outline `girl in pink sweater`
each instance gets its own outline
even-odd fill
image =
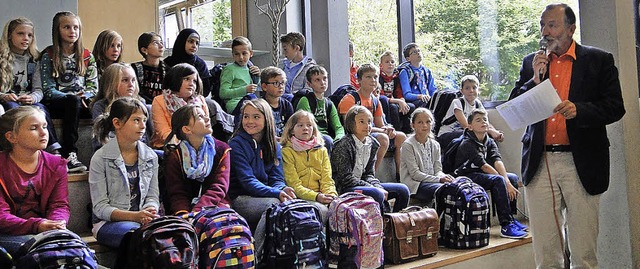
[[[0,182],[2,186],[0,190],[0,245],[11,253],[15,253],[22,243],[26,242],[34,235],[45,231],[57,229],[66,229],[66,224],[69,219],[70,211],[68,202],[67,175],[66,161],[58,156],[52,155],[44,151],[47,146],[49,136],[44,111],[32,106],[21,106],[10,110],[0,118],[0,146],[3,150],[0,154]]]

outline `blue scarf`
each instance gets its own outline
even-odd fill
[[[180,152],[182,159],[182,167],[188,179],[195,180],[202,183],[206,177],[210,174],[214,164],[214,158],[216,153],[215,148],[215,141],[211,135],[206,135],[198,152],[196,152],[195,148],[186,140],[181,141],[179,145]]]

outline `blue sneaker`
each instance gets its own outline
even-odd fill
[[[529,227],[521,223],[514,219],[513,222],[519,229],[523,231],[527,231],[527,232],[529,231]]]
[[[525,237],[529,234],[521,230],[512,222],[509,223],[509,224],[502,226],[501,233],[501,237],[508,238],[516,239],[520,239]]]

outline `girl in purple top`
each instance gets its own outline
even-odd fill
[[[44,112],[33,106],[21,106],[10,110],[0,118],[0,146],[3,150],[0,154],[0,181],[2,185],[0,200],[0,245],[11,253],[15,253],[22,243],[26,242],[34,235],[45,231],[57,229],[65,229],[70,213],[68,198],[66,161],[60,157],[42,151],[47,147],[48,137],[47,125]]]

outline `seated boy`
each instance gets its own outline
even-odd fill
[[[287,81],[284,96],[289,101],[293,99],[293,94],[307,87],[306,74],[307,70],[317,63],[313,59],[305,55],[304,56],[305,42],[305,38],[301,33],[295,32],[291,32],[279,38],[280,40],[285,58],[279,66],[285,73]]]
[[[489,126],[486,110],[474,109],[468,117],[469,127],[464,132],[464,138],[458,148],[455,157],[455,169],[454,174],[457,176],[466,176],[487,190],[490,190],[495,203],[497,206],[497,212],[500,223],[502,227],[501,232],[502,237],[519,239],[528,235],[525,231],[529,228],[515,220],[512,215],[515,210],[516,199],[519,192],[516,187],[518,184],[518,176],[512,173],[507,173],[496,144],[487,134]]]
[[[284,126],[289,118],[294,112],[292,105],[288,100],[283,97],[287,80],[284,71],[276,67],[266,67],[261,73],[261,87],[264,93],[263,97],[271,107],[273,112],[276,136],[276,140],[280,138],[284,130]]]
[[[407,103],[402,96],[402,92],[398,76],[399,73],[395,65],[396,61],[393,53],[389,51],[385,51],[380,58],[380,75],[379,80],[381,87],[380,101],[384,112],[389,122],[393,125],[395,129],[400,130],[406,133],[411,133],[410,116],[415,109],[415,105],[412,103]]]
[[[462,134],[464,129],[468,128],[470,122],[467,122],[467,118],[474,109],[485,109],[478,97],[479,95],[479,79],[474,75],[467,75],[461,78],[461,85],[460,92],[462,93],[462,97],[453,100],[441,122],[441,126],[437,134],[437,138],[441,146],[445,147],[454,139]],[[502,132],[496,129],[489,123],[488,133],[495,141],[500,142],[504,141],[504,136]]]
[[[390,139],[394,140],[395,151],[396,175],[396,180],[399,180],[399,171],[401,156],[400,151],[402,143],[406,140],[406,136],[403,132],[397,131],[391,126],[384,124],[384,116],[381,104],[378,99],[373,96],[373,92],[379,84],[378,81],[378,71],[377,67],[371,64],[365,64],[360,66],[357,72],[358,83],[360,84],[360,88],[357,92],[353,92],[344,96],[338,106],[338,109],[341,116],[345,115],[349,109],[355,105],[362,105],[371,111],[374,117],[373,124],[371,131],[371,135],[375,137],[380,144],[380,148],[378,149],[375,167],[377,169],[383,159],[386,152],[389,147]]]
[[[301,98],[300,99],[295,110],[303,110],[311,112],[315,118],[319,129],[323,136],[327,150],[330,154],[333,147],[333,141],[343,136],[344,136],[344,130],[339,118],[339,114],[336,107],[324,94],[328,86],[328,80],[326,68],[318,65],[314,65],[307,71],[306,76],[307,81],[313,92]]]
[[[250,59],[253,54],[251,42],[245,37],[240,36],[234,38],[232,42],[232,52],[234,63],[225,66],[220,76],[220,97],[225,103],[225,109],[227,113],[232,113],[240,101],[245,95],[255,93],[257,89],[257,85],[253,83],[251,75],[260,75],[260,69],[254,65],[248,66]]]
[[[417,107],[426,107],[430,97],[434,94],[437,89],[435,85],[434,79],[430,70],[422,64],[422,53],[418,45],[414,43],[408,43],[403,49],[403,56],[405,57],[406,61],[399,66],[399,78],[402,90],[403,96],[407,102],[413,103]]]

